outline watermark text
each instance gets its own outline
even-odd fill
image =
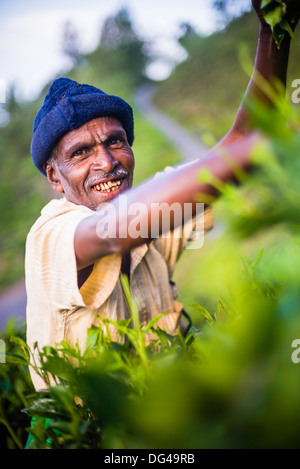
[[[113,202],[98,206],[98,211],[99,220],[97,224],[97,236],[102,239],[127,238],[135,239],[140,238],[145,240],[149,239],[156,239],[160,237],[167,238],[171,236],[176,239],[183,239],[187,249],[198,249],[202,247],[204,243],[204,203],[186,203],[182,205],[178,203],[169,204],[164,202],[160,203],[152,203],[148,205],[140,202],[130,203],[128,201],[127,195],[123,194]]]
[[[294,79],[292,83],[292,88],[296,88],[295,89],[292,94],[291,98],[293,103],[295,104],[299,104],[300,102],[300,79]]]
[[[0,363],[6,363],[6,348],[5,341],[1,339],[0,340]]]
[[[291,358],[292,362],[295,364],[296,364],[300,363],[300,339],[294,339],[291,345],[292,348],[295,349],[292,353]]]

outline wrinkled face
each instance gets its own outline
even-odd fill
[[[134,156],[127,139],[126,133],[118,119],[111,117],[99,117],[86,123],[62,137],[57,146],[57,156],[55,161],[46,163],[44,167],[48,178],[54,190],[65,195],[66,199],[78,205],[84,205],[95,211],[98,205],[114,198],[132,186],[134,163]]]

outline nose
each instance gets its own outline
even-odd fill
[[[100,170],[106,173],[108,173],[114,169],[114,168],[118,163],[118,161],[105,146],[99,145],[96,150],[93,162],[93,169],[96,170]]]

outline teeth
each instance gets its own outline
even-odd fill
[[[116,189],[117,187],[121,185],[121,180],[116,180],[114,181],[109,181],[106,183],[101,183],[94,186],[97,191],[106,192],[111,192],[111,191]]]

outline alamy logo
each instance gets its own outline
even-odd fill
[[[1,339],[0,340],[0,363],[5,363],[6,361],[6,350],[5,341]]]
[[[204,203],[198,203],[194,204],[186,203],[182,206],[178,203],[174,203],[170,205],[166,203],[151,203],[150,207],[146,204],[136,202],[134,203],[129,203],[126,194],[119,196],[115,203],[109,203],[98,206],[98,210],[99,220],[97,224],[97,234],[100,239],[111,238],[125,238],[129,237],[133,239],[141,238],[146,239],[150,238],[155,239],[161,237],[166,237],[183,238],[187,241],[186,249],[198,249],[202,247],[204,242]],[[172,227],[176,228],[172,236]]]
[[[293,91],[291,99],[294,104],[299,104],[300,102],[300,79],[295,79],[292,83],[292,88],[296,88],[295,91]]]
[[[291,359],[293,363],[298,364],[300,361],[300,339],[296,339],[292,341],[291,347],[296,350],[292,351]]]

